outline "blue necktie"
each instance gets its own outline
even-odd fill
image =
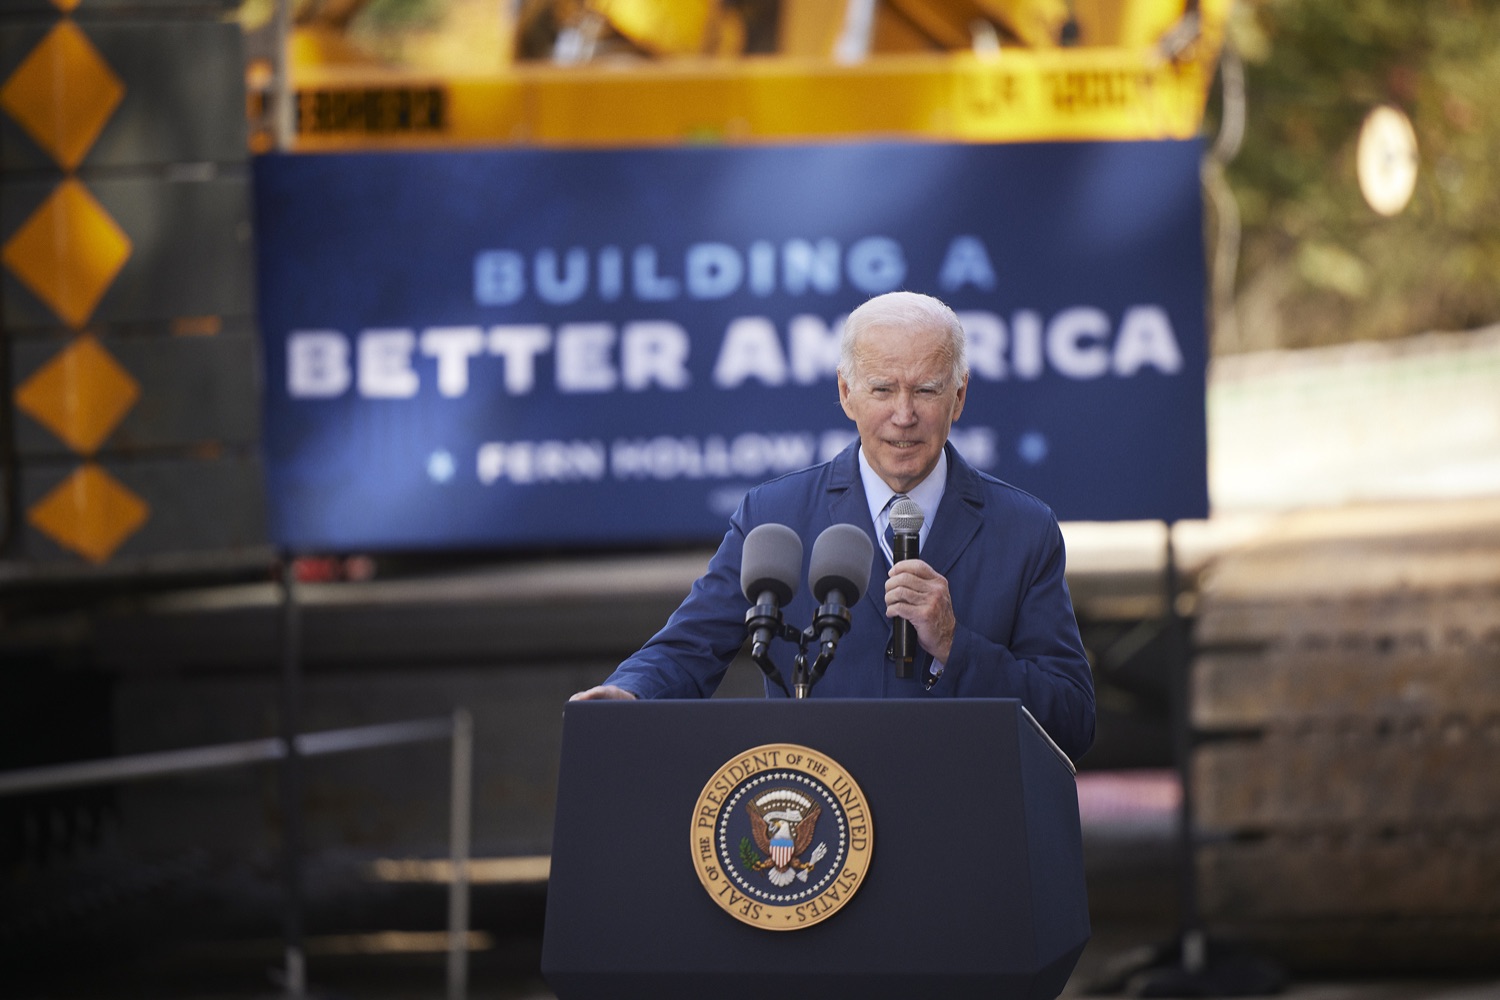
[[[884,531],[885,551],[889,562],[894,563],[894,531],[890,521],[890,512],[897,501],[910,498],[905,494],[896,494],[889,500],[885,508],[887,523]]]

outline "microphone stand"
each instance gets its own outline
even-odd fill
[[[746,625],[753,638],[750,656],[760,669],[788,698],[807,699],[813,687],[823,676],[834,657],[838,641],[850,628],[850,614],[839,593],[835,591],[828,596],[835,598],[819,606],[812,625],[802,630],[786,624],[774,601],[764,600],[746,611]],[[769,654],[770,641],[777,638],[797,643],[798,651],[794,659],[793,684],[790,692]],[[808,648],[815,640],[819,645],[817,655],[809,668]]]
[[[760,596],[759,602],[747,611],[745,621],[752,640],[750,656],[761,670],[788,698],[792,697],[779,671],[768,655],[771,639],[779,638],[795,640],[801,633],[784,623],[782,614],[772,594],[768,591]]]

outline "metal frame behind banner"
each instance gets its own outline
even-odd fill
[[[295,732],[291,727],[277,737],[51,765],[0,772],[0,797],[92,785],[143,780],[271,762],[287,765],[302,758],[447,739],[452,743],[450,806],[450,861],[453,873],[449,884],[447,1000],[460,1000],[467,995],[468,882],[472,803],[473,726],[470,711],[459,707],[450,717],[411,720],[308,733]],[[303,812],[300,796],[292,794],[296,784],[282,781],[286,811],[283,845],[285,876],[289,887],[285,916],[287,961],[284,986],[289,997],[307,995],[301,935],[301,875],[300,832]],[[288,829],[299,831],[296,837],[285,836]]]

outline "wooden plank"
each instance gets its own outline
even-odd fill
[[[1253,598],[1227,599],[1206,594],[1200,598],[1193,639],[1200,649],[1295,642],[1313,646],[1355,642],[1423,642],[1428,644],[1465,634],[1479,641],[1500,642],[1500,553],[1494,553],[1487,569],[1489,580],[1470,587],[1420,591],[1398,585],[1385,593],[1316,597],[1291,593]]]
[[[1374,642],[1325,649],[1287,644],[1256,650],[1221,650],[1198,656],[1193,669],[1192,712],[1194,728],[1205,731],[1263,727],[1277,720],[1305,717],[1322,718],[1343,713],[1384,718],[1457,714],[1477,717],[1500,712],[1500,638],[1464,643],[1461,636],[1449,636],[1454,642],[1427,650],[1399,646],[1383,649]]]
[[[1218,556],[1200,577],[1195,638],[1200,646],[1267,643],[1301,635],[1391,634],[1459,628],[1500,633],[1500,500],[1484,500],[1336,510],[1288,516],[1254,542]]]
[[[1273,920],[1391,916],[1424,917],[1500,917],[1500,840],[1493,829],[1479,834],[1455,830],[1444,834],[1412,833],[1380,839],[1330,836],[1294,838],[1280,837],[1251,842],[1232,842],[1199,846],[1196,856],[1201,906],[1208,920]]]
[[[1377,592],[1385,589],[1385,573],[1399,572],[1403,565],[1439,570],[1449,556],[1490,555],[1480,579],[1493,580],[1500,567],[1493,558],[1500,549],[1500,496],[1459,500],[1341,507],[1284,514],[1248,542],[1214,559],[1203,579],[1204,592],[1218,598],[1249,598],[1293,594]],[[1397,583],[1406,588],[1419,586],[1419,579],[1410,577]],[[1459,585],[1463,574],[1456,574],[1442,587]]]
[[[1500,831],[1500,768],[1494,767],[1493,756],[1500,743],[1500,716],[1469,718],[1457,716],[1444,719],[1412,717],[1401,720],[1354,717],[1312,729],[1275,728],[1262,739],[1210,744],[1195,750],[1192,765],[1196,825],[1205,832],[1298,831],[1323,828],[1354,829],[1369,831],[1465,824]]]
[[[1288,518],[1263,540],[1220,557],[1203,575],[1199,598],[1191,707],[1196,729],[1225,734],[1253,730],[1255,737],[1203,743],[1194,751],[1192,776],[1196,825],[1206,841],[1196,849],[1200,904],[1214,928],[1273,929],[1309,956],[1349,955],[1373,940],[1405,944],[1378,957],[1403,962],[1473,958],[1484,933],[1500,925],[1500,769],[1492,767],[1500,736],[1500,503],[1486,502],[1373,510],[1343,510]],[[1391,927],[1425,928],[1423,935],[1403,937]]]
[[[1496,942],[1500,942],[1500,917],[1433,918],[1394,915],[1378,917],[1259,921],[1228,919],[1215,922],[1214,935],[1240,942],[1262,957],[1273,959],[1293,969],[1368,977],[1375,974],[1437,973],[1447,977],[1465,973],[1491,974],[1495,967]],[[1452,998],[1468,997],[1477,1000],[1477,995],[1460,990]]]
[[[1238,600],[1271,597],[1305,599],[1333,596],[1377,595],[1414,590],[1450,589],[1493,583],[1500,566],[1500,544],[1486,536],[1467,539],[1444,536],[1434,539],[1405,539],[1401,545],[1334,541],[1294,547],[1279,547],[1239,554],[1221,561],[1203,580],[1203,600]]]

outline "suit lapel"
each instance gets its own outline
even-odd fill
[[[974,470],[961,459],[951,445],[946,445],[949,465],[948,481],[933,526],[919,556],[937,572],[951,579],[958,560],[968,548],[983,524],[982,499]],[[914,657],[913,672],[919,679],[927,677],[933,658],[925,649],[919,649]]]
[[[939,573],[949,577],[958,560],[968,548],[983,524],[983,499],[974,470],[957,453],[950,444],[948,448],[949,477],[935,522],[920,556]],[[829,481],[829,510],[831,523],[848,523],[860,526],[870,538],[874,549],[869,583],[864,597],[882,619],[885,615],[884,584],[888,567],[875,533],[860,475],[856,441],[835,459]]]
[[[919,556],[941,575],[948,576],[983,524],[982,499],[974,470],[960,458],[952,446],[948,445],[949,476],[933,527]]]
[[[871,571],[863,599],[870,601],[882,617],[885,609],[883,584],[887,569],[884,556],[880,547],[869,512],[869,505],[859,472],[858,457],[858,440],[835,458],[829,482],[829,511],[831,524],[848,523],[861,527],[870,539],[873,547]]]

